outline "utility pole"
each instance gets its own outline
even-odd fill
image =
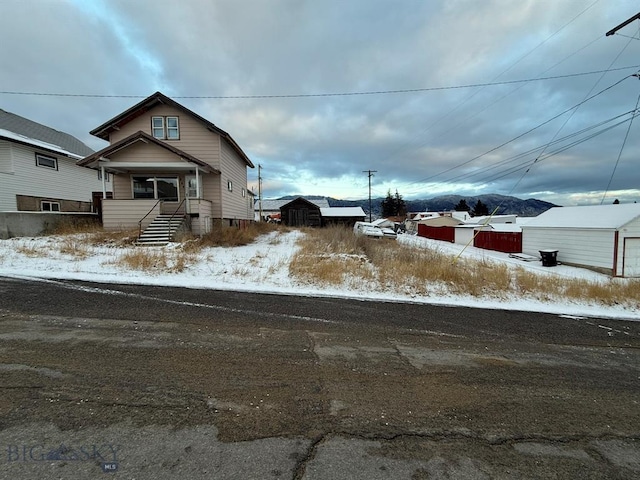
[[[377,173],[377,171],[368,170],[362,172],[368,174],[369,190],[369,221],[371,224],[372,220],[372,213],[371,192],[371,178],[373,175],[373,173]]]
[[[635,15],[623,22],[606,33],[606,36],[610,36],[615,34],[617,31],[626,26],[632,22],[636,20],[640,20],[640,11],[639,13]]]
[[[262,165],[258,164],[258,183],[259,205],[259,216],[260,220],[258,221],[262,222],[263,220],[262,197],[262,183],[261,170],[261,166]]]

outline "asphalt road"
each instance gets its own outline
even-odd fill
[[[6,278],[0,278],[0,478],[124,478],[305,479],[574,478],[613,479],[640,478],[640,322],[479,309],[174,288]]]

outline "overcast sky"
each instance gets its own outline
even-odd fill
[[[639,20],[633,22],[611,37],[604,34],[640,11],[637,0],[180,0],[0,0],[0,108],[74,135],[96,150],[107,145],[87,132],[158,90],[228,131],[257,166],[262,165],[264,198],[293,194],[322,195],[351,199],[368,197],[368,171],[372,170],[372,196],[383,196],[396,190],[407,199],[453,194],[468,195],[496,193],[547,200],[562,205],[640,201],[640,119],[631,120],[640,96],[640,80],[632,75],[640,70]],[[257,191],[257,168],[249,172],[249,187]],[[88,95],[84,96],[32,95],[37,94]]]

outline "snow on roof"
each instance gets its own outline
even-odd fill
[[[10,140],[14,140],[21,143],[27,144],[32,146],[50,151],[56,152],[74,159],[80,159],[84,158],[83,156],[66,150],[59,146],[9,131],[10,130],[0,129],[0,138],[4,138]]]
[[[514,222],[518,216],[514,214],[512,215],[497,215],[489,216],[491,215],[483,216],[472,217],[465,221],[465,223],[472,223],[479,224],[490,223],[505,223],[509,221]]]
[[[90,155],[95,152],[77,138],[67,133],[59,131],[44,125],[4,110],[0,108],[0,129],[10,132],[21,137],[20,139],[12,138],[14,140],[26,143],[25,139],[44,143],[36,145],[42,148],[50,148],[50,146],[54,146],[63,151],[59,153],[71,152],[82,157]]]
[[[532,219],[527,223],[523,225],[524,228],[537,227],[556,227],[591,229],[615,229],[623,226],[635,219],[640,217],[640,204],[619,204],[567,207],[554,207]]]
[[[366,217],[365,213],[361,207],[321,207],[320,210],[322,217]]]
[[[377,219],[372,222],[371,223],[376,226],[387,225],[394,225],[396,222],[393,221],[385,218],[381,218]]]

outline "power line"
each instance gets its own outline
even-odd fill
[[[333,97],[378,95],[414,93],[474,88],[553,80],[578,77],[617,71],[633,69],[637,70],[640,65],[631,65],[608,70],[600,70],[552,76],[496,82],[492,82],[446,86],[408,89],[397,89],[370,91],[336,92],[305,94],[285,94],[235,95],[231,96],[217,95],[171,96],[175,99],[255,99]],[[30,96],[65,97],[92,98],[117,98],[144,99],[149,95],[82,94],[51,92],[35,92],[7,91],[0,91],[0,94]]]

